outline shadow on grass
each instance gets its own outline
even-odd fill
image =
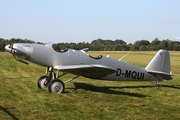
[[[146,87],[144,86],[132,86],[118,87],[101,87],[88,84],[84,83],[74,83],[75,87],[76,87],[75,90],[80,89],[88,90],[91,91],[96,92],[100,92],[110,94],[115,94],[126,95],[136,97],[147,97],[147,96],[135,93],[133,93],[118,91],[113,90],[111,89],[118,88],[118,89],[125,88],[131,88],[135,87],[133,88],[138,87],[136,88],[141,87]],[[148,87],[154,87],[152,86],[145,86]]]
[[[10,116],[12,117],[12,119],[16,120],[20,120],[18,118],[11,113],[5,108],[1,106],[0,107],[1,111],[2,110]]]
[[[11,80],[12,79],[12,80],[16,79],[29,78],[34,78],[32,77],[17,77],[13,78],[8,78],[5,79]]]
[[[161,87],[164,87],[176,89],[180,89],[180,85],[175,85],[177,86],[173,85],[161,85]]]
[[[82,89],[91,91],[95,92],[99,92],[111,94],[118,94],[131,96],[138,97],[147,97],[147,96],[135,93],[131,93],[119,91],[111,90],[113,89],[117,89],[132,88],[151,88],[158,87],[160,86],[152,85],[148,85],[132,86],[127,86],[113,87],[114,86],[110,87],[101,87],[88,84],[84,83],[76,83],[78,82],[74,83],[75,87],[74,89],[76,90],[78,89]],[[180,89],[180,85],[175,85],[177,86],[173,85],[161,85],[160,87],[170,88],[175,89]]]

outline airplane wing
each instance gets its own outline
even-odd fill
[[[89,65],[64,65],[66,66],[60,65],[54,66],[54,69],[56,69],[60,71],[74,74],[90,78],[97,79],[101,78],[109,74],[115,73],[117,70],[113,68],[103,65],[96,64],[93,64]]]

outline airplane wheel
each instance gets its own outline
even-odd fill
[[[39,89],[47,88],[48,85],[44,84],[47,82],[48,76],[43,76],[41,77],[40,77],[37,83]]]
[[[49,92],[52,93],[59,93],[59,94],[63,92],[65,87],[63,82],[61,80],[57,79],[56,79],[52,81],[48,87]]]

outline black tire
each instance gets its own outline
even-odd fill
[[[47,88],[48,86],[48,84],[44,84],[47,82],[48,76],[43,76],[39,78],[37,84],[39,89]]]
[[[51,80],[53,81],[49,84],[48,89],[50,93],[56,93],[60,94],[60,93],[64,92],[65,87],[64,83],[60,80],[58,79],[54,79],[56,80]]]

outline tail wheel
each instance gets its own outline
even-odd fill
[[[58,93],[59,94],[63,92],[65,87],[63,82],[61,80],[57,79],[54,80],[49,84],[48,89],[50,93]]]
[[[44,76],[40,77],[37,83],[39,89],[47,88],[48,86],[47,82],[48,76]]]

